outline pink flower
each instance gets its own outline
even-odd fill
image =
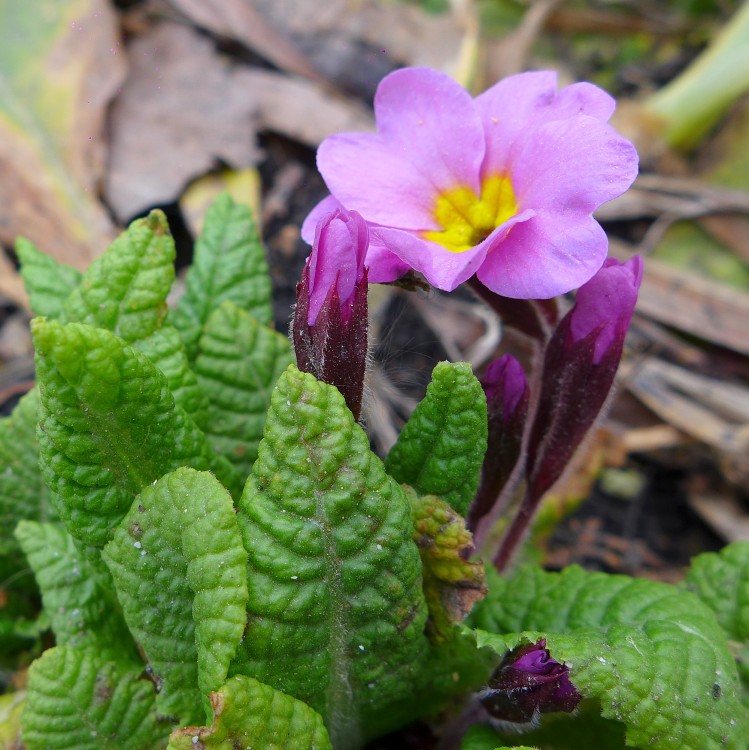
[[[600,268],[607,253],[607,238],[591,212],[626,190],[638,173],[635,148],[606,124],[616,105],[607,93],[587,82],[556,90],[555,72],[532,72],[509,77],[474,99],[449,76],[429,68],[405,68],[388,75],[380,84],[374,101],[378,133],[343,133],[326,138],[318,150],[318,167],[332,195],[314,209],[303,226],[302,235],[310,242],[318,216],[340,205],[358,211],[370,225],[370,249],[366,260],[370,281],[393,280],[412,267],[423,274],[433,286],[451,291],[474,274],[494,293],[513,298],[548,298],[581,286]]]

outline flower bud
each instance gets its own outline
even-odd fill
[[[515,467],[521,452],[523,432],[527,416],[529,397],[529,387],[522,367],[514,356],[507,354],[491,362],[481,382],[487,398],[488,430],[488,442],[478,492],[469,512],[469,527],[475,529],[479,521],[490,512]]]
[[[611,390],[622,353],[625,337],[634,309],[643,271],[642,259],[637,256],[624,263],[609,258],[594,277],[579,289],[574,307],[562,320],[547,345],[544,360],[540,395],[528,446],[528,494],[535,502],[559,478],[577,448],[601,412]]]
[[[298,367],[340,390],[356,420],[360,415],[367,350],[368,312],[367,303],[367,271],[364,265],[369,239],[367,225],[358,213],[340,208],[319,218],[313,248],[297,287],[297,304],[292,325],[292,335]]]
[[[500,720],[518,723],[527,723],[536,720],[541,713],[560,711],[573,712],[583,697],[569,679],[569,668],[552,658],[546,648],[546,641],[542,639],[534,644],[528,644],[509,651],[489,681],[488,687],[480,696],[483,706],[491,716]]]

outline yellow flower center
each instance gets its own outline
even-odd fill
[[[436,200],[433,215],[442,229],[423,232],[423,237],[443,246],[451,252],[459,253],[473,248],[485,239],[496,228],[517,213],[518,207],[510,179],[500,175],[495,175],[485,179],[481,185],[480,195],[476,195],[471,188],[458,187],[439,195]]]

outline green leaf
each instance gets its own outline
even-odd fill
[[[19,236],[15,244],[15,251],[20,263],[20,270],[34,315],[56,318],[61,314],[66,300],[81,281],[82,275],[77,269],[59,262],[36,248],[29,240]]]
[[[738,676],[723,633],[710,610],[693,595],[669,585],[646,580],[588,572],[574,566],[557,575],[530,567],[522,568],[511,578],[490,580],[490,595],[475,609],[471,623],[477,627],[477,645],[491,647],[499,656],[519,644],[545,638],[552,657],[570,666],[570,679],[584,696],[600,699],[602,716],[623,722],[627,728],[627,744],[663,750],[709,750],[742,746],[749,731],[746,712],[740,704]]]
[[[352,416],[338,390],[291,366],[281,377],[273,394],[259,454],[239,505],[239,521],[248,555],[249,616],[246,635],[231,673],[248,674],[313,706],[323,717],[335,748],[355,747],[376,721],[388,721],[377,713],[384,703],[410,700],[419,661],[426,654],[427,642],[423,635],[426,613],[421,587],[421,564],[412,537],[410,507],[399,485],[386,474],[381,462],[369,449],[368,438]]]
[[[600,714],[600,706],[597,701],[583,701],[574,715],[559,713],[545,715],[529,729],[523,728],[522,739],[527,745],[556,750],[625,750],[625,726],[620,722],[603,718]],[[501,745],[518,741],[518,730],[516,725],[509,725],[502,731],[493,729],[487,726],[476,726],[470,729],[463,740],[462,750],[493,750]]]
[[[461,746],[461,750],[536,750],[525,745],[508,747],[504,745],[501,746],[497,735],[490,727],[484,726],[477,726],[471,728],[462,741]]]
[[[102,554],[112,574],[128,625],[148,658],[152,671],[163,682],[158,705],[162,712],[178,716],[184,723],[200,721],[201,698],[218,689],[225,681],[229,664],[236,651],[246,620],[247,585],[246,580],[247,555],[243,546],[231,498],[228,493],[211,474],[183,467],[167,475],[148,487],[138,496]]]
[[[158,367],[165,376],[170,390],[177,405],[183,408],[201,429],[209,422],[208,400],[188,362],[185,348],[179,333],[172,325],[165,323],[151,335],[134,343],[134,348],[146,355],[151,362]]]
[[[15,561],[24,566],[19,546],[13,534],[16,525],[21,519],[47,520],[55,518],[56,514],[51,504],[48,491],[39,468],[39,449],[36,433],[39,416],[39,394],[36,388],[21,398],[10,417],[0,419],[0,557]]]
[[[749,689],[749,542],[737,542],[726,547],[719,553],[708,553],[700,555],[693,560],[685,581],[687,589],[697,595],[713,612],[734,647],[739,673],[744,683],[745,689]]]
[[[319,714],[304,703],[246,676],[238,675],[229,680],[219,691],[210,695],[214,716],[211,728],[190,727],[172,732],[167,750],[193,750],[196,746],[226,750],[234,748],[256,747],[265,750],[333,750],[328,733]]]
[[[249,314],[228,300],[210,315],[199,344],[199,353],[194,365],[200,385],[209,398],[211,418],[204,429],[213,447],[232,462],[244,478],[248,475],[256,458],[272,390],[281,374],[293,361],[293,355],[288,338],[259,323]]]
[[[440,642],[445,640],[455,626],[466,618],[476,602],[482,599],[487,592],[484,568],[482,562],[471,562],[470,558],[474,552],[471,533],[466,529],[464,519],[445,502],[436,496],[419,497],[408,485],[403,487],[410,502],[414,525],[414,541],[419,549],[423,570],[423,588],[429,611],[427,630],[433,640]]]
[[[386,462],[387,472],[401,483],[411,485],[420,495],[438,495],[462,515],[466,513],[476,491],[487,442],[487,416],[485,395],[469,364],[441,362],[435,368],[425,397],[417,407],[404,427]]]
[[[186,290],[179,302],[172,319],[184,338],[191,361],[197,354],[198,341],[212,311],[225,301],[231,301],[248,312],[261,323],[266,324],[272,322],[271,286],[266,257],[251,210],[246,206],[235,202],[227,192],[219,196],[206,213],[203,230],[195,245],[193,262],[186,276]]]
[[[124,621],[109,573],[100,561],[98,551],[87,554],[77,546],[72,537],[60,527],[54,524],[23,521],[16,528],[16,535],[33,571],[42,594],[43,604],[50,618],[57,645],[80,648],[91,647],[103,657],[121,660],[129,656],[131,661],[138,664],[138,652]]]
[[[203,434],[175,402],[163,375],[148,359],[110,332],[79,324],[66,325],[37,319],[31,322],[37,353],[37,375],[41,392],[42,416],[39,434],[41,468],[61,517],[71,535],[86,543],[101,547],[110,538],[112,530],[129,509],[134,498],[141,490],[166,473],[181,466],[212,470],[229,485],[236,484],[235,474],[228,463],[215,455]]]
[[[62,322],[78,322],[112,331],[128,343],[150,336],[161,326],[168,312],[166,299],[174,279],[175,246],[164,213],[155,209],[148,216],[134,221],[111,245],[106,252],[88,267],[80,284],[65,302]]]
[[[57,647],[47,651],[31,665],[26,705],[22,717],[22,735],[26,750],[112,750],[125,747],[129,750],[153,750],[164,747],[168,727],[157,715],[155,709],[156,693],[152,682],[144,676],[142,667],[134,668],[101,658],[92,650],[79,650],[68,647]]]

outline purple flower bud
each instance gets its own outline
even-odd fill
[[[642,258],[635,256],[624,264],[609,258],[599,272],[578,291],[574,307],[560,322],[547,344],[544,356],[539,397],[528,441],[526,466],[527,484],[526,495],[501,544],[494,562],[500,571],[505,567],[528,527],[543,495],[560,477],[580,444],[601,413],[610,393],[622,353],[626,332],[632,316],[643,272]]]
[[[643,271],[642,259],[637,256],[624,263],[609,258],[597,274],[578,291],[574,307],[563,319],[549,341],[545,352],[540,397],[529,442],[528,456],[529,495],[537,500],[558,479],[578,446],[599,415],[609,395],[620,360],[626,334],[634,309]]]
[[[517,462],[521,452],[523,432],[527,416],[529,397],[529,388],[523,368],[512,355],[507,354],[491,362],[482,380],[482,384],[487,398],[488,430],[487,448],[478,491],[470,510],[468,524],[470,529],[476,529],[479,521],[491,512]]]
[[[558,711],[571,712],[575,710],[582,697],[570,680],[568,667],[553,659],[546,648],[546,641],[542,639],[534,644],[528,644],[514,649],[506,655],[489,681],[488,688],[480,696],[482,704],[491,716],[500,720],[518,723],[527,723],[533,721],[542,713]]]
[[[577,292],[575,305],[570,316],[569,336],[573,342],[581,341],[595,332],[593,356],[592,360],[594,364],[600,363],[609,350],[616,347],[620,351],[633,313],[643,272],[643,264],[640,256],[636,256],[626,263],[621,263],[609,257],[599,272]]]
[[[313,249],[297,286],[297,304],[292,323],[292,335],[298,367],[340,390],[356,420],[360,413],[368,342],[367,269],[363,267],[368,245],[368,228],[358,213],[340,208],[321,217],[317,225]]]
[[[350,318],[356,286],[360,283],[365,273],[364,262],[369,243],[369,232],[366,224],[358,213],[339,208],[321,218],[316,227],[315,237],[311,254],[308,261],[309,285],[309,296],[308,325],[314,325],[326,299],[335,287],[344,323]]]

